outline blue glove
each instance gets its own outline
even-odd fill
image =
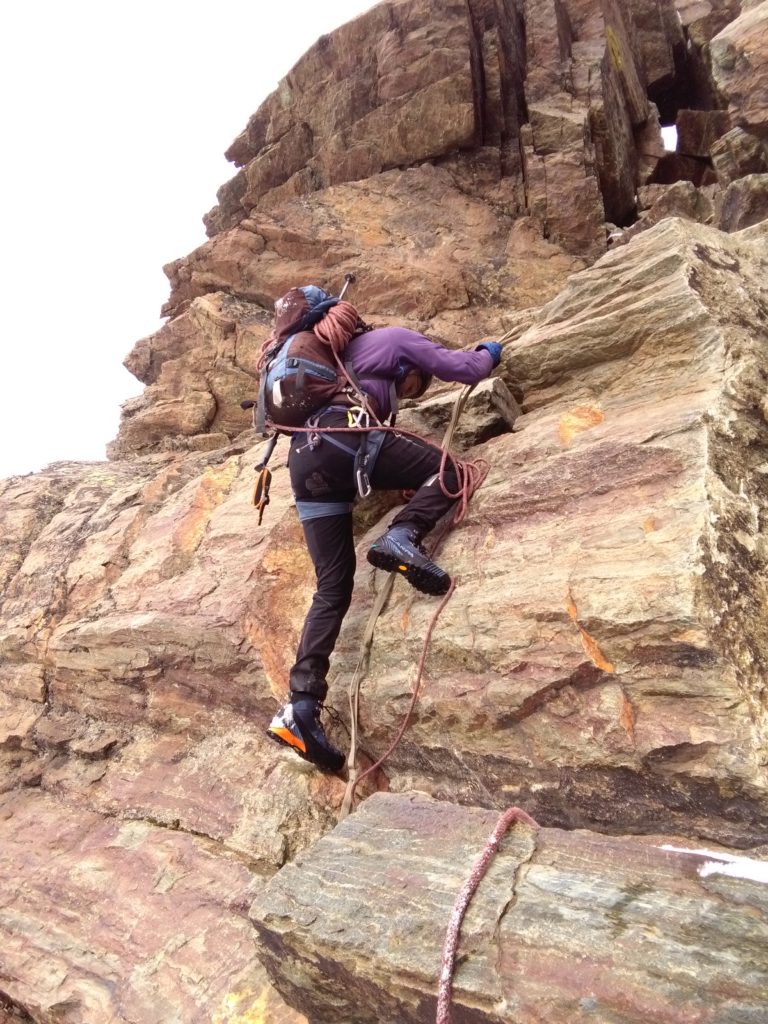
[[[488,351],[492,357],[493,361],[493,366],[494,370],[500,363],[503,349],[502,343],[491,341],[479,343],[475,350],[480,350],[484,349]]]

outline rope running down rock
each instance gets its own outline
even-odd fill
[[[349,813],[357,786],[383,764],[400,742],[409,724],[419,695],[421,680],[433,630],[441,613],[453,594],[457,584],[453,581],[429,623],[417,669],[411,702],[398,732],[387,750],[375,763],[358,775],[356,765],[360,683],[372,642],[375,623],[390,594],[395,575],[391,573],[375,604],[367,626],[359,660],[350,687],[351,732],[350,776],[341,811],[340,820]],[[461,925],[465,912],[503,837],[513,822],[521,821],[537,829],[539,824],[523,810],[514,806],[503,813],[454,904],[444,945],[438,993],[436,1024],[450,1024],[450,1010],[452,981]],[[467,399],[472,390],[471,385],[463,391],[457,399],[443,442],[439,478],[443,494],[458,501],[448,529],[465,519],[469,501],[488,473],[488,465],[483,461],[464,463],[451,456],[450,447],[456,426]],[[345,323],[338,326],[327,316],[321,325],[330,327],[320,335],[332,347],[337,362],[346,376],[346,371],[338,354],[338,348],[344,345],[343,335],[349,326]],[[456,493],[450,492],[445,483],[445,471],[450,458],[460,483]],[[444,532],[434,546],[433,553],[444,537]]]
[[[499,844],[513,822],[520,821],[538,830],[540,826],[527,812],[517,807],[511,807],[502,814],[457,898],[452,911],[442,953],[441,970],[438,992],[436,1024],[451,1024],[450,1003],[455,960],[462,921],[467,908],[494,855],[498,851]]]
[[[423,645],[414,683],[411,703],[395,739],[382,757],[359,776],[356,763],[359,728],[359,704],[360,686],[366,670],[376,623],[391,593],[396,574],[390,573],[377,597],[367,623],[360,654],[349,688],[351,731],[350,753],[348,758],[349,780],[338,818],[342,821],[351,811],[355,790],[362,780],[378,769],[391,754],[402,738],[410,721],[420,690],[421,679],[431,637],[436,622],[455,589],[454,581],[430,621]],[[449,450],[459,420],[474,385],[469,385],[462,389],[455,403],[449,423],[443,438],[440,474],[441,487],[446,495],[458,499],[454,515],[433,546],[431,557],[435,554],[449,528],[465,518],[469,501],[488,473],[488,464],[483,460],[467,463],[457,462],[466,473],[455,495],[447,489],[444,483],[444,471],[449,457],[457,464]]]

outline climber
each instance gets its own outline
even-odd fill
[[[411,490],[416,492],[366,553],[369,562],[378,568],[399,573],[414,587],[425,594],[442,595],[450,588],[450,576],[427,556],[419,542],[456,502],[444,493],[439,477],[441,451],[414,437],[376,429],[350,433],[315,433],[305,430],[292,435],[288,464],[291,483],[306,542],[316,573],[316,590],[303,627],[295,662],[289,673],[290,701],[276,714],[268,728],[268,735],[324,770],[338,771],[345,765],[345,756],[328,740],[319,716],[326,693],[329,660],[351,600],[356,562],[351,512],[357,492],[365,495],[374,489]],[[411,330],[398,327],[371,328],[359,321],[343,354],[363,400],[362,410],[349,393],[339,395],[307,420],[307,428],[361,426],[381,424],[396,411],[397,399],[421,397],[434,375],[441,380],[473,384],[490,375],[501,359],[502,344],[485,340],[472,351],[452,351]],[[294,289],[276,303],[275,336],[279,336],[281,314],[296,315],[287,299],[300,290],[319,316],[333,318],[341,307],[319,288]],[[444,484],[453,494],[459,490],[456,472],[450,467],[444,471]]]

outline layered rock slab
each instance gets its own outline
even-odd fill
[[[767,248],[764,227],[731,236],[682,221],[666,221],[570,280],[569,285],[504,352],[504,374],[525,397],[515,429],[479,448],[492,467],[462,526],[450,534],[439,559],[459,584],[433,635],[415,720],[386,768],[393,789],[420,788],[442,797],[497,806],[519,801],[545,823],[616,831],[667,828],[745,845],[762,842],[768,820],[765,665],[765,473],[768,436],[764,412]],[[379,622],[363,696],[362,745],[377,757],[389,746],[409,702],[414,671],[434,605],[400,585]],[[352,671],[370,600],[361,586],[340,643],[333,702],[344,706],[342,680]]]
[[[713,72],[718,87],[726,99],[733,123],[766,142],[768,141],[768,3],[763,1],[744,9],[743,13],[720,31],[710,43]]]
[[[250,504],[251,460],[233,454],[165,455],[133,464],[62,464],[34,476],[4,481],[0,501],[3,546],[0,646],[0,876],[0,1007],[12,1005],[22,1018],[40,1023],[202,1021],[226,1024],[259,1014],[282,1024],[301,1024],[301,1018],[283,1005],[255,961],[249,927],[243,918],[244,893],[332,825],[343,789],[341,781],[325,780],[301,762],[277,761],[262,729],[276,702],[259,658],[242,653],[250,648],[248,592],[260,599],[246,560],[265,539],[247,528],[255,522]],[[246,590],[232,589],[234,620],[216,596],[238,579]],[[192,563],[206,551],[204,568],[195,585],[189,575]],[[232,562],[223,553],[232,544]]]
[[[7,574],[0,606],[0,759],[4,768],[0,789],[36,784],[78,808],[149,821],[207,836],[246,858],[256,872],[269,873],[328,828],[344,789],[340,781],[321,778],[300,762],[278,762],[262,731],[279,699],[301,625],[303,604],[311,597],[311,566],[301,546],[299,527],[289,503],[287,478],[279,474],[269,521],[276,534],[258,528],[250,500],[256,451],[156,457],[133,464],[62,466],[37,476],[8,481],[0,505],[0,519],[14,555],[3,563]]]
[[[244,863],[203,838],[173,832],[142,822],[124,822],[71,808],[42,792],[20,792],[0,797],[0,996],[37,1024],[113,1024],[147,1022],[227,1024],[270,1009],[270,1020],[284,1024],[302,1024],[304,1018],[281,1003],[256,959],[253,937],[246,913],[252,894],[252,876]]]
[[[504,839],[470,905],[462,927],[453,990],[453,1020],[474,1024],[609,1021],[613,1024],[735,1022],[761,1019],[768,980],[768,863],[736,858],[729,854],[673,850],[662,838],[645,842],[550,829],[535,830],[517,823]],[[422,795],[377,795],[367,800],[360,810],[271,880],[250,908],[264,965],[287,1000],[318,1024],[420,1024],[433,1020],[442,948],[453,904],[496,823],[495,812],[432,801]]]

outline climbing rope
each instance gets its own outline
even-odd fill
[[[410,705],[397,734],[387,750],[378,760],[359,775],[355,772],[354,779],[350,770],[350,780],[342,807],[342,813],[348,796],[348,806],[350,807],[357,787],[366,777],[372,774],[382,766],[396,748],[404,735],[409,724],[419,695],[422,675],[432,633],[442,611],[450,599],[455,589],[455,583],[453,580],[449,588],[431,619],[424,641],[415,679]],[[355,734],[358,726],[355,722]],[[350,749],[350,763],[352,751]]]
[[[307,329],[313,331],[318,338],[330,347],[333,353],[337,355],[344,349],[351,339],[361,328],[362,321],[356,308],[351,303],[342,300],[327,310],[319,321],[309,325]],[[258,373],[262,372],[266,363],[273,354],[273,348],[279,348],[284,342],[278,340],[273,329],[262,344],[260,349],[256,367]]]
[[[395,433],[400,436],[412,438],[441,452],[439,482],[444,495],[457,502],[452,522],[452,526],[464,519],[469,501],[487,474],[489,466],[485,460],[480,459],[466,462],[457,458],[453,453],[437,445],[415,432],[394,426],[378,424],[374,426],[338,426],[332,427],[312,426],[290,427],[290,433],[323,434],[342,434],[378,431]],[[449,464],[457,479],[458,485],[456,492],[451,491],[445,481],[445,474]],[[268,426],[274,429],[274,424],[268,421]]]
[[[499,844],[513,822],[520,821],[538,830],[540,826],[527,812],[517,807],[511,807],[501,815],[482,852],[474,864],[471,872],[454,903],[443,948],[438,992],[436,1024],[450,1024],[451,1019],[450,1012],[451,993],[455,961],[461,925],[467,908],[494,855],[498,851]]]
[[[330,346],[334,353],[339,353],[345,348],[351,339],[358,331],[361,320],[357,309],[350,302],[342,300],[328,310],[323,317],[314,325],[313,330],[316,336],[326,344]]]

